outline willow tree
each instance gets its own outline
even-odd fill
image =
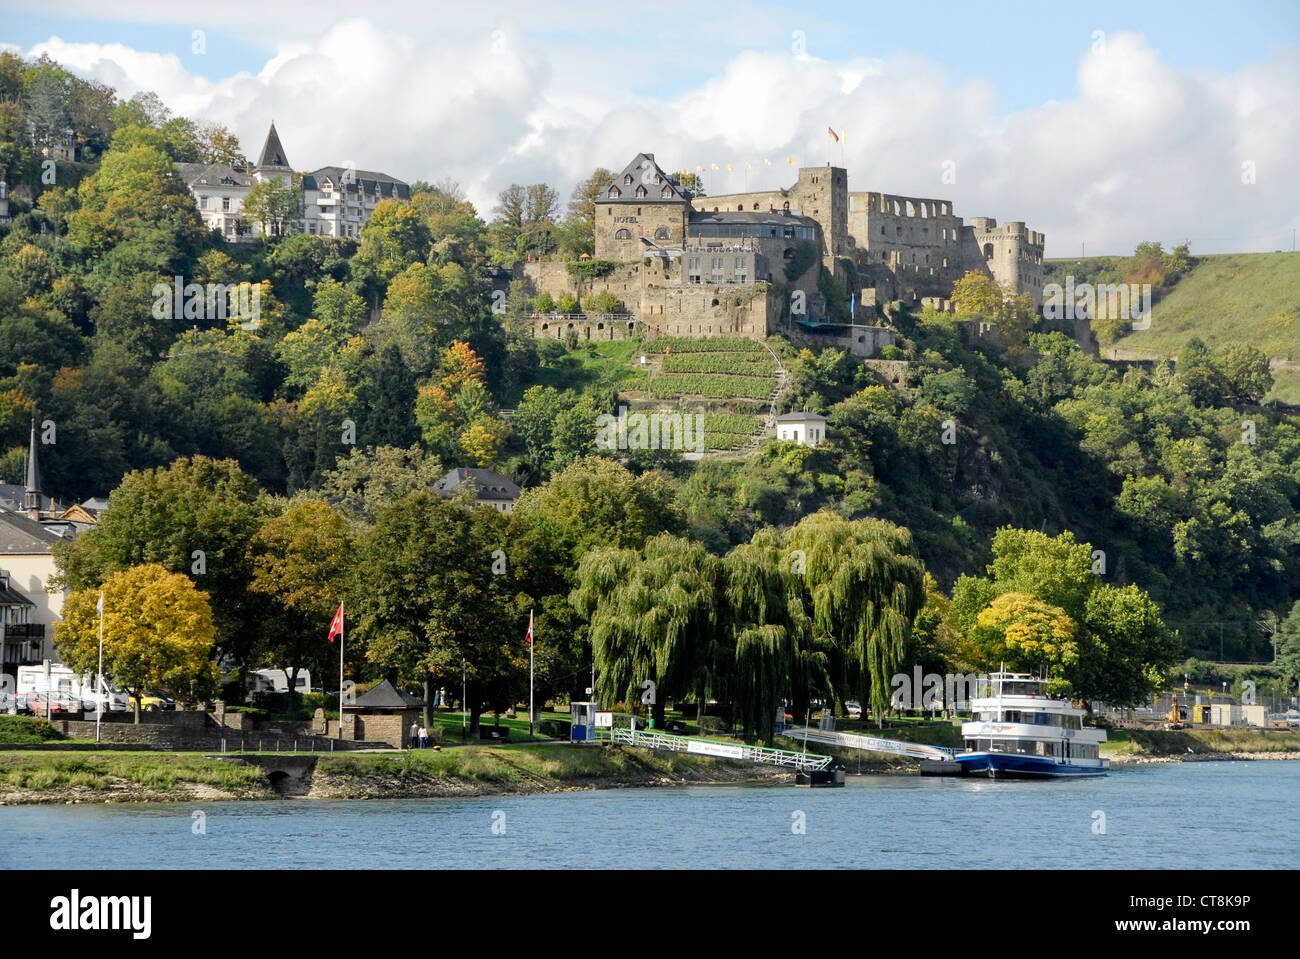
[[[709,554],[701,544],[664,533],[650,538],[641,549],[602,548],[586,552],[580,561],[570,602],[587,618],[597,672],[597,694],[603,702],[638,702],[644,680],[655,682],[656,696],[652,714],[658,726],[663,722],[666,700],[691,693],[701,702],[710,695],[709,682],[724,651],[719,639],[718,605],[721,592],[721,561]]]
[[[724,616],[732,641],[730,691],[744,735],[770,742],[775,738],[775,711],[793,698],[801,711],[806,705],[807,689],[828,684],[825,650],[817,648],[814,626],[801,598],[796,566],[782,546],[779,531],[768,528],[759,531],[751,542],[734,548],[723,561],[726,578]]]
[[[916,555],[910,531],[874,517],[851,521],[829,512],[819,512],[807,517],[787,532],[784,543],[812,609],[813,627],[831,640],[846,665],[855,669],[858,688],[868,691],[873,712],[878,716],[887,708],[891,695],[890,678],[898,670],[907,651],[912,624],[925,599],[924,568]]]

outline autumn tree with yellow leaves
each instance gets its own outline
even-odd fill
[[[218,679],[216,664],[210,658],[217,635],[207,593],[198,590],[187,576],[170,572],[160,564],[150,563],[115,572],[103,582],[103,672],[112,684],[127,690],[135,703],[135,722],[139,722],[141,698],[149,690],[158,688],[188,692],[192,683],[196,691],[207,692]],[[100,640],[99,589],[86,589],[69,594],[63,608],[63,621],[57,626],[55,639],[61,659],[77,674],[93,674],[98,671]]]

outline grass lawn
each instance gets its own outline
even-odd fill
[[[439,712],[430,717],[434,728],[443,730],[443,743],[454,744],[461,742],[462,723],[468,729],[468,717],[460,712]],[[499,724],[509,730],[509,742],[542,742],[553,738],[536,732],[530,739],[526,717],[508,718],[503,716]],[[542,720],[557,720],[568,722],[571,715],[567,712],[562,713],[544,711],[540,714]],[[494,717],[490,714],[485,714],[480,719],[480,725],[485,728],[495,725]]]

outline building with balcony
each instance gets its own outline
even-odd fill
[[[332,166],[297,175],[287,161],[287,155],[273,122],[255,164],[178,164],[178,169],[193,196],[204,224],[229,241],[256,236],[259,228],[248,223],[242,207],[252,187],[258,183],[274,181],[296,184],[302,198],[301,220],[277,225],[275,229],[288,233],[306,232],[315,235],[356,238],[381,199],[410,200],[409,184],[382,173]]]

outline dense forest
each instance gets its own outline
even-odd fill
[[[1002,321],[1002,345],[966,347],[952,316],[891,305],[885,319],[900,335],[882,358],[905,363],[903,381],[887,384],[872,366],[832,349],[815,353],[771,340],[794,380],[782,406],[825,414],[830,442],[815,449],[768,440],[753,455],[686,462],[668,453],[598,451],[597,416],[616,411],[619,373],[591,346],[530,339],[521,320],[534,307],[516,281],[502,305],[493,283],[529,252],[574,257],[589,250],[593,194],[609,175],[600,169],[576,188],[563,218],[554,188],[511,185],[485,220],[452,182],[413,184],[411,202],[381,201],[356,242],[292,233],[231,244],[205,230],[176,163],[238,159],[242,147],[227,129],[176,117],[152,94],[125,100],[50,63],[0,58],[0,176],[9,182],[12,223],[0,231],[0,482],[21,482],[30,423],[41,424],[44,491],[63,503],[112,494],[99,526],[60,554],[66,585],[81,592],[145,563],[190,576],[207,595],[223,663],[319,667],[323,630],[340,595],[355,605],[357,674],[450,685],[466,661],[480,707],[510,705],[527,676],[522,638],[530,608],[538,611],[539,673],[548,693],[582,692],[594,657],[603,692],[623,697],[649,669],[677,699],[730,698],[751,735],[767,733],[775,701],[805,702],[812,691],[881,703],[891,670],[904,662],[956,670],[1009,660],[1050,671],[1078,694],[1134,703],[1184,658],[1279,662],[1279,675],[1300,676],[1300,418],[1260,404],[1272,384],[1266,357],[1246,344],[1215,352],[1192,340],[1176,365],[1122,368],[1088,359],[1069,338],[970,283],[958,313]],[[526,487],[513,516],[481,515],[429,493],[432,482],[453,466],[493,467]],[[258,286],[259,322],[157,308],[178,282]],[[74,593],[67,610],[69,643],[86,604]],[[77,139],[79,160],[56,158],[64,130]],[[1185,266],[1178,250],[1167,281]]]

